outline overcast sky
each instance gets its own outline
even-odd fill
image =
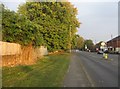
[[[111,34],[113,37],[113,38],[117,36],[118,34],[118,1],[120,0],[69,0],[76,8],[77,6],[78,11],[78,15],[77,16],[80,22],[82,23],[79,29],[78,30],[78,34],[80,34],[83,38],[87,39],[91,39],[95,42],[93,43],[97,42],[96,43],[100,41],[107,41],[111,39]],[[25,0],[4,0],[4,4],[10,9],[13,10],[17,11],[17,7],[21,2],[25,2]],[[1,0],[0,0],[2,3],[3,1]],[[11,2],[8,2],[9,1]]]
[[[75,2],[73,3],[78,9],[78,16],[77,16],[80,22],[82,23],[80,28],[78,30],[78,34],[79,34],[85,38],[86,39],[91,39],[95,42],[96,39],[96,42],[103,41],[108,41],[110,38],[111,40],[111,36],[112,34],[113,38],[117,36],[118,34],[118,3],[116,2]]]

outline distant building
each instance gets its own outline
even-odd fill
[[[101,41],[95,45],[96,51],[100,50],[105,51],[107,50],[107,47],[106,42],[102,41]]]
[[[119,52],[120,54],[120,35],[108,41],[107,42],[108,51],[111,52],[117,52],[118,53]]]

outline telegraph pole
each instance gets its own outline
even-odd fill
[[[113,38],[111,33],[111,41],[112,53],[113,51],[113,43],[112,38]]]
[[[70,26],[70,30],[69,28],[70,34],[69,33],[70,36],[70,54],[71,52],[71,24]]]

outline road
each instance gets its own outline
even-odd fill
[[[90,52],[78,51],[80,52],[75,52],[71,53],[71,63],[70,63],[68,71],[65,77],[64,83],[63,86],[66,87],[118,87],[118,55],[113,54],[109,54],[108,60],[105,60],[102,55],[103,54],[98,54]]]

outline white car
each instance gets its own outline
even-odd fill
[[[79,52],[79,50],[74,50],[77,52]]]

